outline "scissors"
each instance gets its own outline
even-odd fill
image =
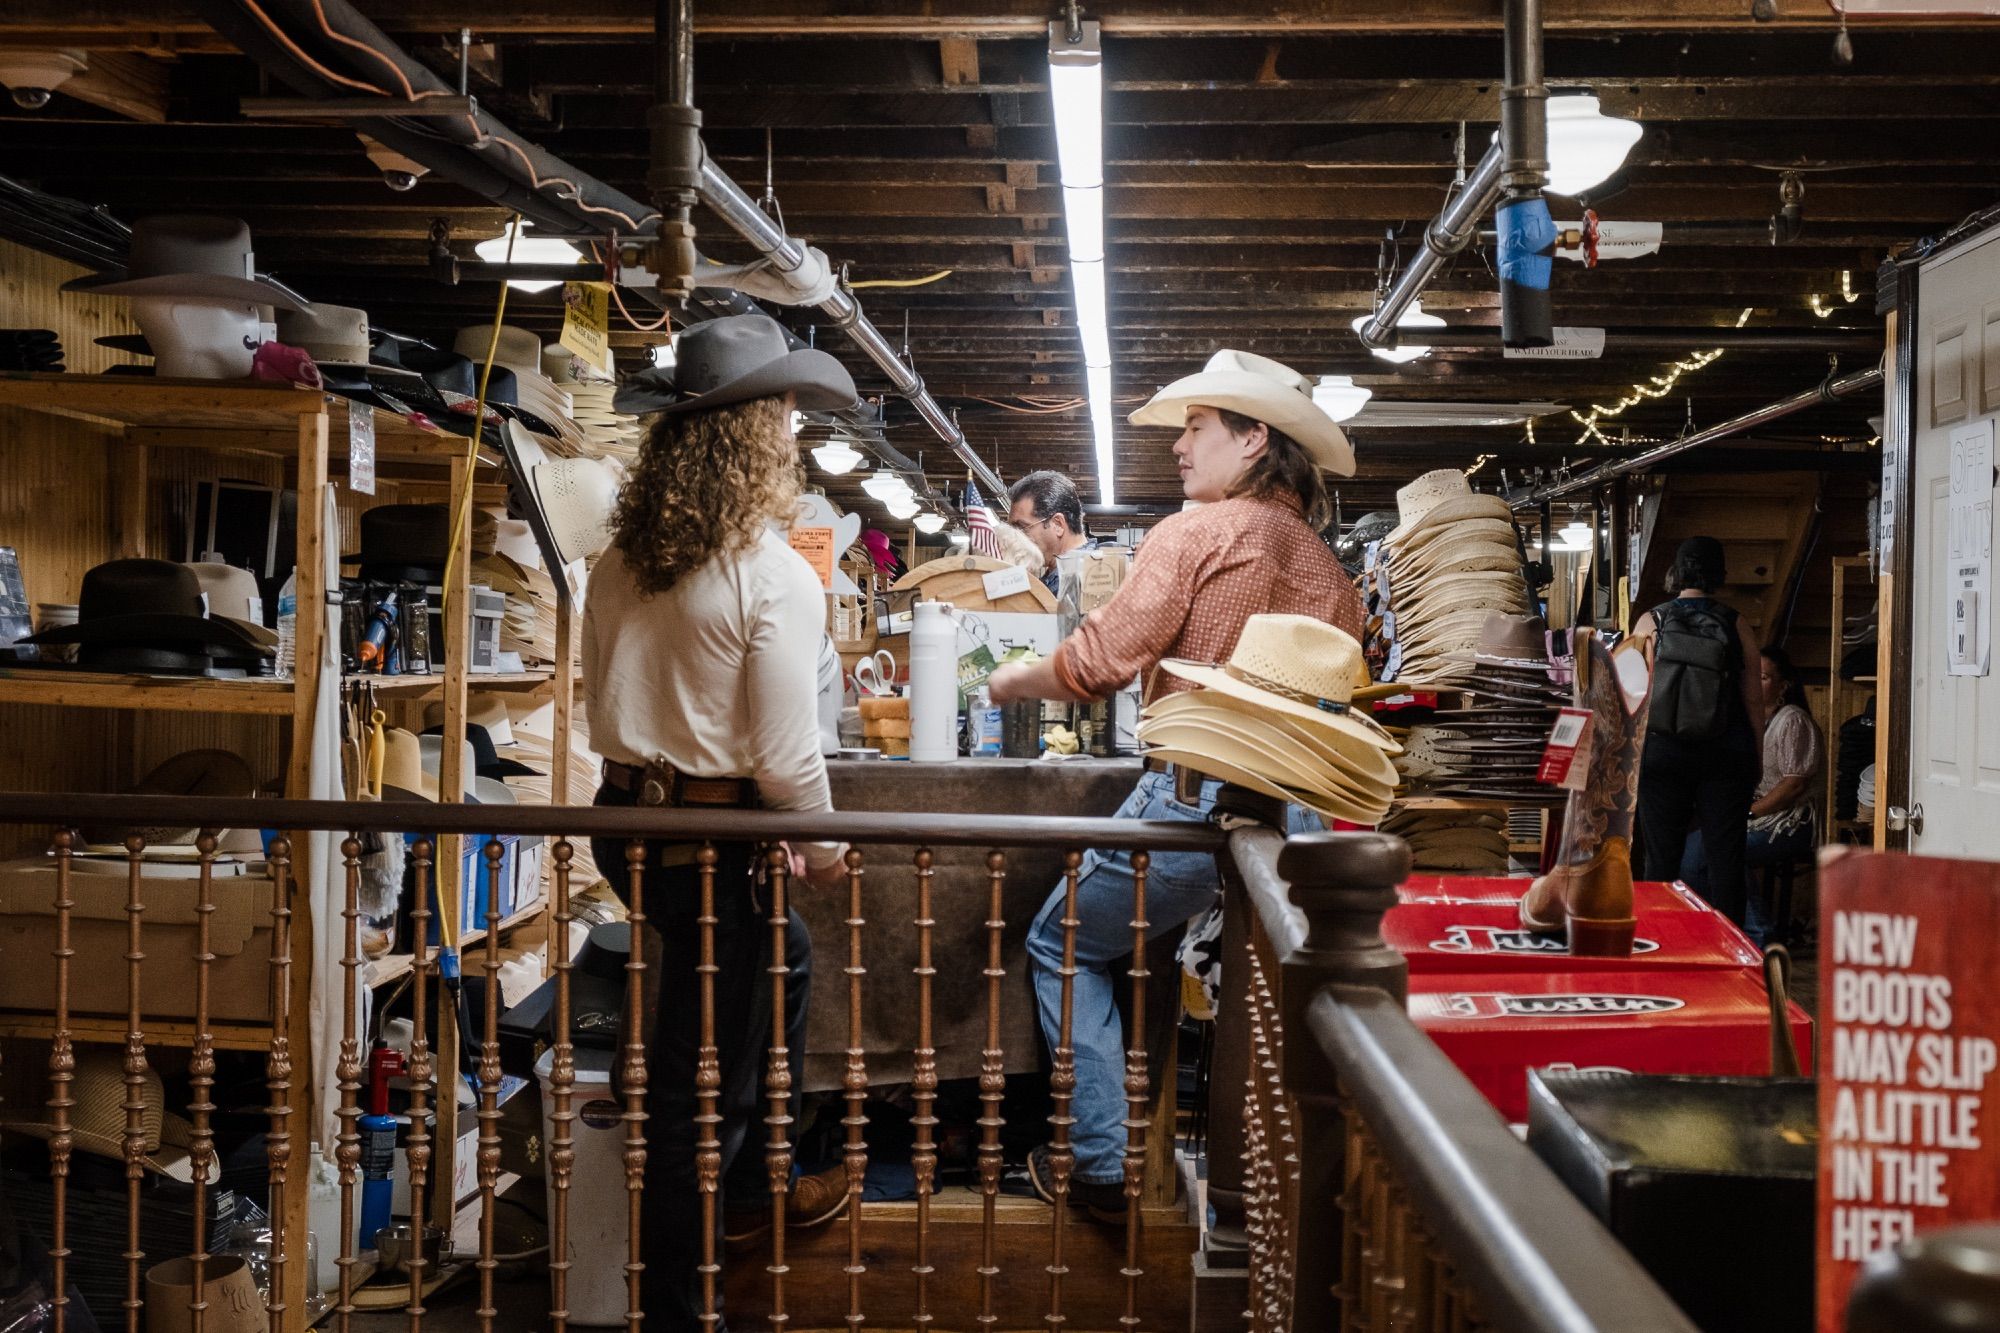
[[[893,656],[887,650],[878,650],[857,663],[853,674],[853,678],[858,690],[874,697],[883,697],[893,695],[895,691],[895,665]]]

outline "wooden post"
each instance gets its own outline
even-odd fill
[[[462,454],[451,459],[450,503],[464,514],[459,541],[450,554],[443,591],[445,650],[443,738],[439,769],[439,800],[444,803],[462,803],[466,779],[463,762],[470,641],[470,513],[467,504],[473,467]],[[432,1222],[450,1232],[455,1216],[455,1155],[458,1133],[458,1094],[462,1064],[459,1026],[451,991],[441,987],[435,1036],[438,1093],[434,1107],[435,1121]],[[453,927],[440,930],[440,940],[458,944],[468,924],[460,910],[463,891],[463,837],[458,835],[440,836],[433,874],[440,916]]]
[[[1291,1229],[1299,1262],[1293,1267],[1291,1306],[1295,1328],[1335,1328],[1338,1315],[1334,1293],[1341,1275],[1303,1257],[1340,1255],[1344,1223],[1337,1204],[1346,1174],[1346,1132],[1337,1081],[1309,1034],[1305,1012],[1313,999],[1329,985],[1369,986],[1385,990],[1401,1001],[1407,996],[1407,962],[1380,937],[1381,918],[1396,902],[1395,888],[1410,872],[1410,850],[1401,839],[1382,834],[1320,832],[1289,837],[1277,861],[1279,873],[1289,882],[1291,901],[1307,916],[1307,939],[1282,962],[1283,1080],[1297,1107],[1298,1213]]]
[[[571,799],[569,749],[575,697],[576,611],[566,578],[556,578],[557,616],[553,685],[554,707],[551,783],[551,803],[557,805],[568,805]]]
[[[1220,973],[1209,1080],[1206,1155],[1208,1165],[1206,1199],[1215,1221],[1203,1230],[1201,1249],[1194,1257],[1191,1326],[1195,1333],[1242,1329],[1250,1300],[1248,1280],[1249,1248],[1245,1225],[1245,1106],[1242,1086],[1251,1042],[1248,1007],[1249,915],[1254,910],[1229,854],[1216,858],[1224,893],[1223,929],[1220,941]]]

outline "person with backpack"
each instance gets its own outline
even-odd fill
[[[1665,585],[1676,597],[1650,610],[1633,626],[1633,634],[1655,636],[1655,665],[1648,727],[1641,763],[1638,802],[1645,880],[1674,880],[1680,871],[1691,825],[1698,828],[1708,867],[1708,901],[1740,925],[1746,922],[1745,846],[1749,807],[1761,777],[1764,703],[1759,673],[1746,667],[1760,661],[1760,647],[1735,611],[1712,596],[1725,582],[1724,551],[1717,539],[1697,535],[1679,545]]]

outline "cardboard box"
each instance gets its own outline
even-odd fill
[[[1485,905],[1516,904],[1533,880],[1526,876],[1496,877],[1447,876],[1417,874],[1397,886],[1399,902],[1440,905]],[[1677,882],[1636,882],[1635,887],[1635,908],[1641,916],[1653,911],[1676,910],[1711,912],[1712,908],[1684,884]]]
[[[1405,956],[1412,974],[1431,972],[1527,972],[1558,968],[1579,972],[1757,968],[1761,955],[1735,924],[1711,909],[1659,904],[1658,899],[1673,896],[1655,891],[1640,908],[1633,953],[1627,958],[1573,958],[1562,935],[1539,935],[1520,928],[1515,903],[1455,905],[1404,903],[1386,912],[1381,929],[1385,941]]]
[[[272,882],[265,875],[229,874],[220,866],[212,878],[209,985],[210,1018],[216,1022],[249,1023],[268,1020],[271,1014],[270,975]],[[48,1013],[55,1008],[55,867],[50,858],[36,857],[0,863],[0,1007]],[[76,952],[70,968],[70,1010],[77,1015],[127,1013],[128,881],[122,861],[110,872],[73,870],[70,945]],[[194,876],[141,874],[141,1010],[147,1020],[185,1020],[194,1017],[198,881]]]
[[[1469,974],[1424,973],[1410,976],[1409,1015],[1511,1123],[1527,1120],[1527,1070],[1549,1068],[1673,1074],[1764,1075],[1770,1072],[1768,1006],[1760,975],[1750,970],[1623,970]],[[1790,1007],[1790,1028],[1804,1068],[1811,1072],[1811,1019],[1795,1004]]]

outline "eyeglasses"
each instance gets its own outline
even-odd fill
[[[1021,531],[1030,532],[1051,522],[1061,515],[1055,514],[1021,526]]]

